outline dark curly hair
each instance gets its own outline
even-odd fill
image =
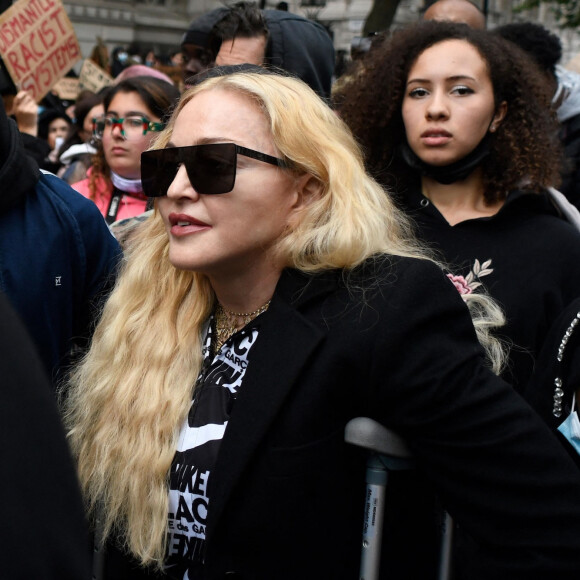
[[[562,56],[562,45],[559,37],[554,34],[540,24],[531,22],[514,22],[498,27],[492,31],[494,34],[498,34],[503,38],[516,44],[533,58],[540,67],[554,76],[556,73],[556,67]]]
[[[420,22],[395,32],[390,38],[385,37],[367,56],[363,63],[364,71],[349,83],[340,98],[339,113],[352,130],[365,152],[368,170],[377,180],[396,194],[404,191],[416,182],[417,177],[395,153],[398,146],[406,139],[401,110],[409,71],[416,60],[424,50],[442,41],[453,39],[465,40],[476,48],[488,66],[496,103],[507,102],[507,114],[496,132],[489,135],[490,153],[482,164],[486,204],[505,198],[510,191],[518,187],[536,191],[558,184],[561,161],[561,151],[557,135],[557,121],[550,105],[550,95],[543,77],[537,67],[524,52],[496,35],[480,30],[475,30],[463,24],[448,22],[426,21]]]

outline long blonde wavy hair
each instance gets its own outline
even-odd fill
[[[215,305],[215,296],[207,278],[201,273],[176,269],[168,260],[168,237],[157,209],[142,226],[129,247],[118,281],[105,307],[86,357],[73,371],[65,389],[64,418],[90,513],[100,506],[106,538],[112,531],[143,564],[164,562],[168,502],[168,476],[180,428],[191,404],[193,387],[201,365],[201,328]],[[334,268],[353,268],[376,253],[426,258],[428,254],[414,239],[408,221],[394,206],[382,188],[366,174],[360,150],[344,123],[300,80],[270,74],[238,73],[209,79],[185,93],[165,129],[152,148],[165,148],[182,109],[200,92],[221,89],[245,95],[257,103],[270,125],[274,145],[293,171],[313,175],[321,184],[320,196],[306,207],[296,228],[284,234],[277,247],[287,266],[311,272]]]

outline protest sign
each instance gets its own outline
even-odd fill
[[[81,57],[81,51],[72,25],[60,0],[19,0],[0,15],[0,54],[13,81],[18,87],[29,91],[37,102],[59,81]]]
[[[82,66],[79,76],[79,85],[81,90],[89,90],[96,93],[100,91],[103,88],[113,83],[113,79],[109,74],[90,59],[85,59]]]
[[[80,90],[79,83],[79,79],[75,78],[63,77],[53,85],[52,89],[58,96],[62,100],[76,100]]]

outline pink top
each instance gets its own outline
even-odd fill
[[[91,192],[89,186],[89,177],[72,185],[73,188],[87,198],[95,202],[101,213],[105,218],[107,213],[113,190],[113,185],[101,177],[97,181],[97,190],[95,198],[91,197]],[[146,211],[147,197],[141,194],[125,194],[122,198],[120,204],[115,220],[119,220],[136,216]]]

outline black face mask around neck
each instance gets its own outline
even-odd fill
[[[458,161],[446,166],[436,166],[423,162],[412,150],[406,140],[398,146],[397,153],[410,168],[418,172],[423,176],[431,178],[442,184],[450,184],[467,178],[481,163],[486,156],[490,154],[489,147],[488,138],[486,135],[475,149],[466,156]]]

